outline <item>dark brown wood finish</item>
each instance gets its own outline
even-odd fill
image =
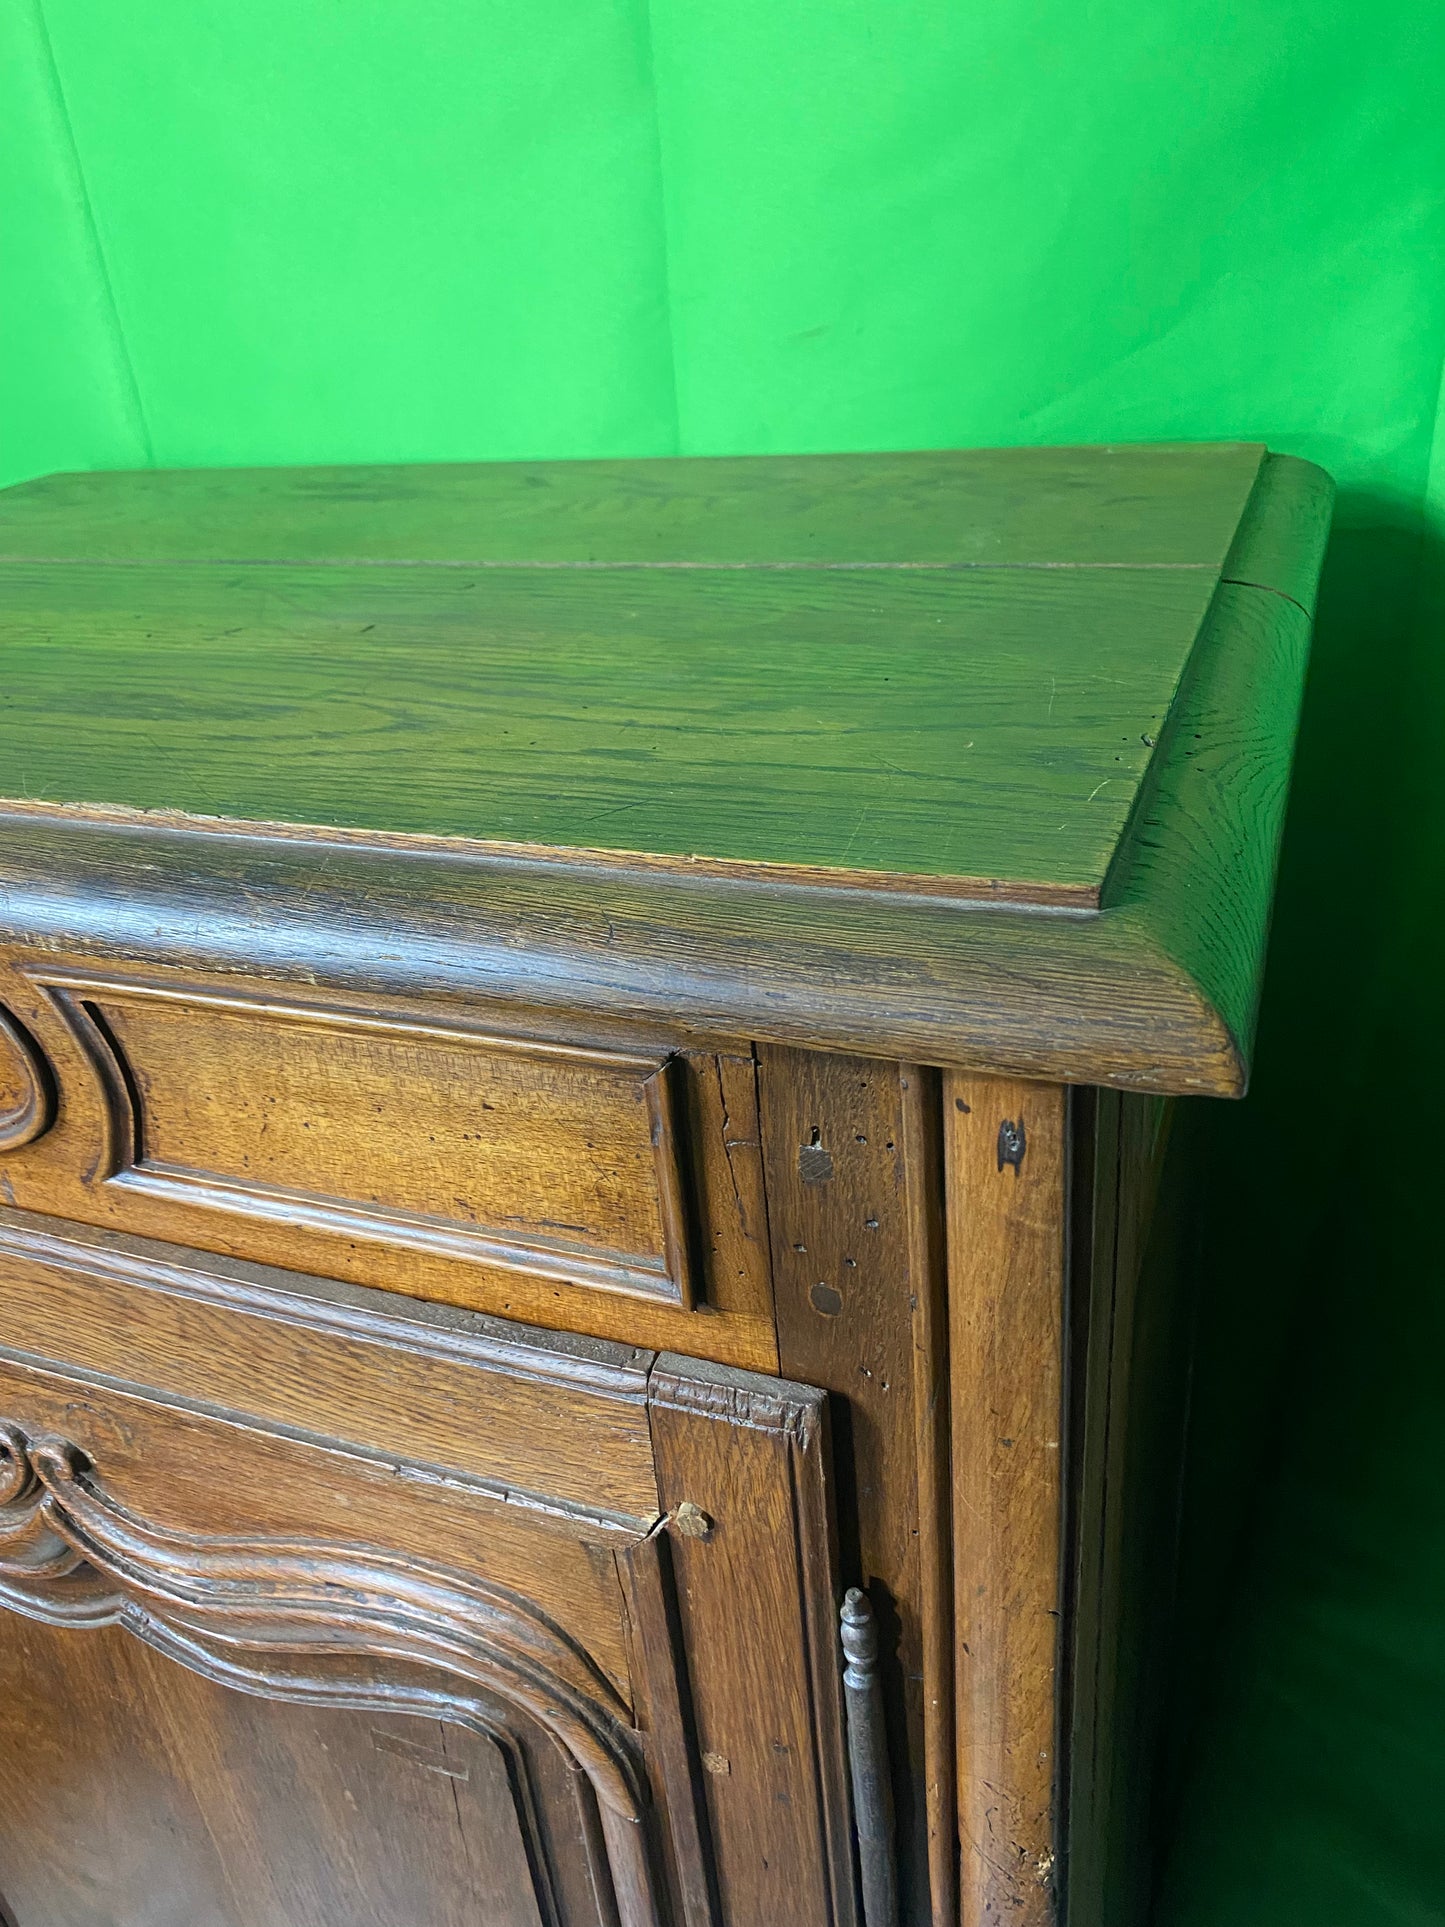
[[[1058,1927],[1143,1927],[1149,1887],[1152,1679],[1168,1595],[1188,1322],[1188,1129],[1172,1158],[1165,1095],[1243,1090],[1329,483],[1308,465],[1238,446],[58,479],[0,494],[12,798],[0,804],[0,1922],[23,1927],[894,1927]]]
[[[348,706],[368,604],[413,569],[354,569],[339,605],[335,570],[313,585],[323,635],[272,634],[311,746],[350,745],[315,799],[216,789],[211,763],[243,738],[272,740],[279,719],[264,705],[240,731],[226,676],[259,686],[244,640],[219,667],[203,649],[165,658],[188,666],[206,730],[184,725],[200,786],[151,795],[156,717],[137,730],[103,691],[142,672],[164,684],[139,699],[174,717],[181,685],[154,653],[196,620],[189,564],[137,573],[109,563],[16,562],[12,681],[28,662],[27,765],[43,730],[59,756],[41,802],[16,797],[0,822],[8,885],[5,925],[18,941],[442,999],[471,994],[534,1011],[542,1028],[579,1013],[659,1023],[691,1036],[753,1037],[1066,1081],[1233,1095],[1243,1087],[1308,635],[1307,603],[1328,526],[1330,484],[1307,464],[1240,450],[1180,452],[1153,466],[1168,561],[1144,561],[1152,516],[1112,486],[1124,472],[1107,451],[1054,456],[1058,474],[1095,475],[1072,499],[1088,540],[1013,548],[1018,485],[1036,486],[1037,464],[998,467],[996,559],[916,572],[904,559],[861,590],[844,545],[829,537],[838,602],[819,603],[814,571],[797,591],[820,640],[851,624],[848,674],[789,617],[737,616],[767,651],[741,685],[708,600],[667,615],[672,588],[659,589],[638,700],[684,676],[675,710],[652,718],[659,754],[686,743],[676,782],[639,749],[612,673],[633,632],[627,576],[587,563],[550,619],[557,570],[523,570],[497,623],[524,650],[527,672],[496,672],[527,693],[538,631],[567,659],[566,638],[586,623],[591,666],[556,694],[568,724],[517,781],[558,816],[543,830],[488,834],[441,811],[402,823],[398,796],[413,797],[424,745],[398,719],[402,781]],[[816,745],[818,772],[789,761],[791,730],[760,726],[757,696],[786,664],[807,668],[799,715],[841,690],[849,703]],[[216,607],[201,629],[222,634],[233,595],[247,604],[241,635],[264,631],[275,573],[260,559],[246,571],[204,569]],[[533,723],[492,713],[485,701],[466,741],[451,741],[432,776],[485,769],[487,740],[533,742]],[[444,722],[479,633],[492,634],[488,603],[456,616],[431,676]],[[53,649],[70,632],[98,638],[98,737],[76,726],[74,654]],[[916,615],[905,710],[882,698],[879,642],[908,608]],[[981,594],[963,649],[983,709],[942,724],[960,684],[937,636]],[[715,747],[682,844],[653,819],[701,767],[693,728]],[[935,499],[927,544],[968,548],[973,478],[950,513],[946,490]],[[1102,597],[1126,564],[1138,590],[1084,618],[1046,585],[1057,580]],[[1179,473],[1193,474],[1207,555],[1178,544]],[[1093,697],[1070,691],[1081,651],[1094,689],[1134,692],[1085,728]],[[1206,592],[1160,626],[1157,583],[1179,579]],[[925,736],[941,801],[909,814]],[[904,500],[926,500],[935,458],[904,458]],[[957,830],[920,868],[906,824]],[[743,490],[751,527],[774,487],[764,463]],[[630,810],[648,821],[600,848],[594,826]],[[818,825],[828,851],[795,849],[795,830]],[[427,563],[447,607],[458,571]],[[641,557],[648,594],[677,577]],[[762,598],[797,565],[760,566]],[[92,615],[65,599],[94,576]],[[787,525],[807,529],[811,506],[791,497]],[[1049,671],[1044,657],[1063,637],[1076,655]],[[345,805],[380,784],[363,822]],[[835,806],[820,810],[815,776],[825,769]],[[899,828],[871,844],[901,796]],[[916,609],[928,578],[944,601]]]
[[[680,1927],[719,1927],[722,1919],[705,1788],[705,1770],[697,1737],[691,1685],[685,1664],[669,1532],[657,1531],[618,1554],[618,1570],[624,1584],[636,1691],[635,1714],[648,1742],[662,1817],[661,1845]]]
[[[43,1356],[48,1341],[37,1324],[0,1359],[0,1602],[79,1637],[116,1623],[223,1686],[288,1700],[454,1721],[504,1741],[521,1761],[497,1782],[514,1788],[537,1746],[562,1746],[582,1787],[584,1833],[621,1927],[662,1921],[675,1893],[689,1927],[712,1920],[720,1893],[728,1921],[766,1922],[786,1891],[812,1883],[820,1919],[850,1927],[853,1903],[833,1616],[836,1601],[821,1393],[678,1358],[635,1357],[667,1520],[590,1511],[538,1477],[533,1492],[411,1461],[405,1385],[421,1362],[400,1348],[390,1352],[402,1408],[393,1416],[392,1453],[383,1459],[364,1411],[330,1416],[337,1437],[286,1435],[244,1418],[122,1388],[113,1371],[82,1377],[28,1360]],[[460,1400],[475,1435],[471,1465],[511,1458],[505,1420],[482,1372]],[[201,1734],[176,1769],[207,1837],[231,1796],[209,1767]],[[479,1834],[461,1817],[464,1839],[480,1853],[491,1829],[515,1858],[518,1819],[493,1805]],[[28,1849],[0,1828],[0,1882],[41,1878]],[[572,1444],[581,1413],[529,1419],[543,1454]],[[70,1356],[70,1306],[48,1302],[49,1349]],[[631,1360],[593,1361],[612,1365],[611,1397],[629,1406]],[[221,1873],[196,1874],[199,1907]],[[522,1842],[537,1867],[544,1851],[530,1835]],[[13,1257],[4,1261],[7,1289],[19,1284]],[[605,1456],[595,1425],[582,1444]]]
[[[538,1801],[518,1775],[519,1755],[491,1735],[431,1719],[304,1707],[229,1691],[164,1658],[117,1629],[85,1637],[17,1619],[0,1647],[0,1748],[25,1756],[31,1770],[7,1792],[2,1873],[13,1919],[78,1927],[156,1927],[182,1920],[192,1927],[356,1927],[358,1921],[425,1922],[431,1927],[545,1927],[552,1898],[533,1884],[540,1855]],[[566,1790],[546,1785],[548,1850],[571,1861],[557,1884],[581,1900],[590,1882],[585,1835],[567,1811]],[[564,1916],[581,1927],[605,1927],[596,1898]],[[556,1778],[545,1751],[528,1762],[538,1779]],[[43,1750],[33,1744],[40,1731],[54,1736]]]
[[[625,1518],[650,1520],[659,1510],[645,1408],[649,1353],[575,1338],[547,1339],[497,1321],[322,1281],[198,1258],[178,1249],[6,1213],[0,1231],[5,1297],[4,1345],[18,1353],[65,1361],[80,1371],[167,1389],[204,1405],[249,1412],[266,1423],[323,1437],[337,1434],[384,1456],[392,1451],[485,1481],[499,1490],[542,1494]]]
[[[909,1272],[913,1338],[912,1381],[919,1524],[918,1558],[922,1702],[922,1804],[927,1834],[927,1861],[932,1927],[950,1927],[957,1916],[957,1832],[955,1791],[954,1638],[950,1390],[941,1077],[923,1066],[900,1066],[901,1118],[905,1179],[909,1192]]]
[[[154,1510],[142,1507],[125,1464],[145,1435],[145,1410],[45,1373],[31,1380],[0,1372],[9,1412],[0,1440],[4,1473],[0,1527],[0,1596],[13,1609],[84,1637],[87,1630],[120,1623],[172,1660],[224,1685],[277,1698],[451,1721],[503,1737],[519,1754],[559,1745],[585,1783],[584,1809],[603,1849],[597,1870],[614,1891],[622,1927],[652,1927],[660,1920],[645,1764],[623,1699],[584,1649],[539,1604],[439,1563],[413,1542],[404,1550],[369,1541],[284,1536],[251,1523],[263,1486],[245,1502],[209,1492],[206,1531],[183,1526],[184,1498],[175,1492],[178,1443],[161,1416],[164,1492]],[[212,1426],[200,1436],[213,1450],[226,1442]],[[212,1778],[208,1804],[225,1793]]]
[[[1174,1618],[1181,1455],[1187,1422],[1197,1271],[1192,1249],[1198,1218],[1198,1173],[1187,1119],[1178,1121],[1164,1101],[1091,1092],[1078,1100],[1076,1275],[1072,1284],[1075,1357],[1073,1520],[1067,1543],[1070,1583],[1065,1728],[1069,1741],[1067,1788],[1070,1927],[1140,1927],[1147,1920],[1163,1809],[1157,1759],[1164,1691],[1162,1667]]]

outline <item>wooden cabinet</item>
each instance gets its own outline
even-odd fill
[[[7,1757],[19,1771],[0,1824],[15,1919],[68,1923],[203,1916],[227,1923],[404,1918],[482,1919],[643,1923],[708,1918],[710,1880],[747,1916],[763,1905],[769,1865],[783,1865],[820,1919],[851,1880],[835,1644],[824,1400],[818,1391],[705,1363],[502,1327],[469,1315],[392,1317],[378,1296],[210,1272],[177,1249],[45,1230],[15,1218],[3,1230],[18,1255],[6,1274],[29,1356],[64,1353],[77,1368],[0,1367],[0,1596],[56,1633],[12,1635],[4,1645]],[[705,1822],[695,1778],[700,1758],[728,1782]],[[118,1626],[153,1649],[144,1660],[115,1639],[78,1637]],[[185,1849],[158,1892],[147,1889],[173,1838]],[[398,1797],[399,1863],[377,1818]],[[286,1703],[276,1717],[232,1703],[236,1691]],[[130,1885],[110,1887],[117,1835]],[[128,1784],[135,1753],[146,1762],[145,1797]],[[180,1396],[177,1380],[227,1400]]]
[[[1121,1927],[1145,1890],[1151,1655],[1167,1622],[1169,1513],[1187,1343],[1187,1168],[1169,1154],[1172,1099],[1242,1091],[1329,484],[1306,465],[1237,447],[54,478],[0,495],[0,618],[7,654],[0,886],[0,1908],[13,1927]]]

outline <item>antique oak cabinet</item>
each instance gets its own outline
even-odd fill
[[[1167,1619],[1168,1495],[1178,1448],[1182,1207],[1168,1206],[1169,1099],[1242,1093],[1330,483],[1317,470],[1250,445],[52,477],[0,494],[0,1894],[10,1927],[1105,1927],[1128,1918],[1146,1851],[1151,1625]]]

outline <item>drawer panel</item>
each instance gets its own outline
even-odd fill
[[[226,979],[198,979],[33,954],[0,966],[0,1199],[17,1206],[236,1257],[326,1275],[550,1327],[699,1354],[752,1369],[777,1369],[754,1071],[751,1052],[674,1051],[650,1041],[525,1036],[473,1012]]]
[[[112,1102],[106,1181],[136,1192],[319,1229],[691,1302],[678,1141],[672,1118],[670,1066],[667,1059],[528,1042],[427,1022],[259,998],[72,977],[46,983],[104,1076]]]

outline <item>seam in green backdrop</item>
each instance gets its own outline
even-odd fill
[[[56,62],[44,16],[43,0],[32,0],[37,63],[42,72],[53,122],[53,143],[58,177],[73,177],[77,224],[83,229],[97,287],[97,307],[113,351],[117,386],[123,395],[145,466],[154,465],[154,453],[145,418],[145,411],[119,312]]]

